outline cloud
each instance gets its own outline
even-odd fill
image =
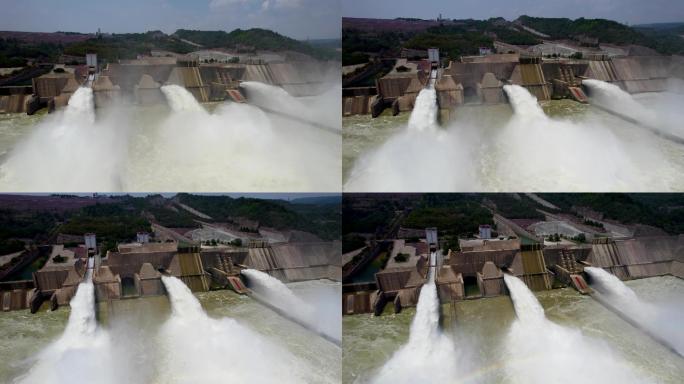
[[[302,0],[211,0],[209,4],[210,8],[217,9],[235,6],[253,6],[260,3],[260,9],[263,11],[268,11],[272,9],[277,9],[296,8],[302,6]]]
[[[247,0],[211,0],[209,4],[210,8],[219,8],[233,5],[243,3],[243,4],[247,2]]]

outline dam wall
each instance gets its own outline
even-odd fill
[[[533,291],[547,290],[551,289],[551,277],[545,262],[541,244],[533,244],[527,245],[523,244],[520,251],[516,255],[511,266],[514,275],[518,277]]]
[[[506,54],[466,58],[461,62],[451,61],[446,68],[440,69],[436,84],[438,104],[443,116],[445,111],[450,111],[462,104],[495,104],[508,102],[501,87],[508,83],[523,86],[540,101],[555,98],[569,98],[586,104],[587,98],[580,86],[582,78],[592,78],[616,84],[626,91],[632,93],[666,91],[669,77],[684,77],[684,58],[661,56],[631,56],[608,58],[603,56],[590,60],[543,60],[539,57],[521,57]],[[384,109],[387,105],[391,105],[395,114],[412,110],[415,103],[415,96],[426,85],[427,75],[423,70],[416,70],[420,63],[402,62],[409,67],[405,73],[394,71],[376,81],[377,98],[373,99],[367,95],[345,95],[343,99],[343,116],[371,113],[374,117],[379,114],[374,108]]]
[[[595,239],[587,262],[593,266],[603,268],[621,279],[639,278],[666,275],[670,275],[681,277],[682,255],[684,248],[684,236],[663,236],[641,237],[631,239],[614,241],[609,239]]]
[[[342,108],[343,116],[372,114],[372,105],[378,100],[377,89],[374,87],[354,87],[352,88],[344,88],[342,96]]]
[[[506,249],[502,250],[487,250],[479,251],[457,252],[453,252],[449,259],[449,263],[456,273],[462,274],[465,276],[475,276],[483,270],[487,262],[491,262],[495,265],[500,267],[505,266],[510,266],[519,252],[519,249]]]
[[[376,300],[378,293],[377,291],[360,291],[362,292],[344,293],[343,292],[342,301],[343,314],[347,315],[367,313],[373,313],[373,304]]]
[[[593,240],[592,245],[592,249],[587,260],[592,266],[599,267],[607,270],[616,276],[621,279],[625,279],[629,278],[629,271],[620,259],[619,252],[614,240],[607,238],[598,238]]]
[[[209,281],[207,276],[204,271],[201,260],[199,247],[189,247],[187,248],[179,248],[178,253],[173,256],[168,268],[168,272],[181,280],[194,292],[201,292],[209,290]]]
[[[9,311],[26,309],[30,307],[30,304],[33,293],[33,289],[14,289],[12,290],[0,291],[0,311]]]
[[[589,61],[589,66],[583,76],[589,78],[600,80],[617,84],[624,90],[630,93],[653,92],[659,92],[667,90],[667,80],[671,77],[677,77],[684,78],[684,71],[680,59],[668,56],[630,56],[626,57],[616,57],[609,60],[605,60]]]
[[[287,243],[255,248],[249,248],[247,256],[243,262],[246,267],[266,272],[282,281],[289,282],[327,278],[336,281],[341,281],[341,268],[340,263],[341,251],[335,242],[314,242],[312,243]]]
[[[435,278],[435,282],[437,289],[439,298],[441,303],[449,303],[453,301],[465,299],[465,291],[463,278],[461,274],[454,272],[453,268],[447,264],[437,269]]]
[[[243,97],[232,97],[229,90],[237,90],[240,81],[256,81],[281,87],[294,96],[311,96],[320,94],[327,89],[326,80],[327,72],[333,68],[332,64],[315,61],[308,61],[244,64],[220,64],[200,65],[198,61],[191,58],[148,58],[137,60],[122,60],[118,63],[110,63],[97,75],[93,86],[95,107],[101,107],[124,97],[141,105],[163,104],[167,103],[159,88],[167,84],[173,84],[185,87],[199,102],[231,100],[240,101]],[[50,112],[67,104],[69,93],[63,90],[71,78],[79,85],[85,82],[85,75],[65,72],[51,72],[32,79],[32,88],[37,102],[43,106],[49,106]],[[40,106],[30,107],[31,97],[26,95],[0,95],[0,112],[24,112],[31,113]]]
[[[520,85],[524,87],[539,100],[549,100],[551,96],[551,85],[546,80],[542,68],[542,64],[536,63],[523,64],[521,63],[516,66],[509,80],[513,84]]]
[[[477,279],[480,292],[483,297],[492,297],[504,295],[507,293],[503,271],[491,261],[486,261],[481,272],[478,272]]]
[[[486,73],[491,73],[497,79],[509,79],[518,63],[517,58],[511,58],[512,61],[502,62],[450,62],[447,68],[444,69],[444,74],[451,75],[455,82],[459,83],[463,86],[465,94],[477,94],[477,89]]]
[[[32,86],[9,86],[7,87],[0,87],[0,113],[26,113],[28,110],[27,102],[32,98]]]

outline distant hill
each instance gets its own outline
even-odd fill
[[[583,37],[597,38],[599,42],[624,45],[629,44],[642,44],[646,43],[645,36],[630,27],[611,20],[601,19],[589,19],[581,18],[574,20],[563,18],[548,18],[532,17],[524,15],[518,18],[516,22],[548,35],[552,39],[576,39]]]
[[[290,200],[290,204],[314,204],[319,205],[340,204],[342,200],[341,194],[336,196],[322,196],[308,197],[298,198]]]
[[[46,62],[55,62],[62,54],[82,57],[88,52],[97,53],[99,59],[112,62],[122,59],[134,59],[139,55],[148,54],[154,49],[168,51],[180,54],[186,54],[197,50],[201,47],[236,49],[244,51],[264,50],[277,51],[294,51],[324,60],[339,60],[339,39],[336,45],[333,40],[323,40],[310,43],[295,40],[266,29],[255,28],[246,30],[236,29],[231,32],[219,31],[197,31],[180,29],[170,36],[160,31],[150,31],[143,33],[105,34],[85,34],[70,32],[40,33],[28,32],[0,31],[0,67],[16,67],[25,65],[28,59]]]
[[[172,36],[198,44],[206,48],[224,48],[241,50],[245,51],[256,50],[285,51],[288,50],[306,54],[319,59],[334,59],[335,53],[328,48],[314,45],[287,37],[273,31],[259,28],[253,28],[247,30],[237,29],[230,32],[220,31],[204,31],[179,29]]]
[[[53,240],[56,234],[82,235],[89,232],[96,232],[99,241],[105,242],[104,252],[115,247],[117,243],[134,240],[138,231],[151,231],[151,221],[167,227],[191,228],[200,226],[195,220],[225,222],[238,218],[243,218],[258,221],[261,225],[283,230],[299,230],[314,234],[324,240],[340,239],[341,229],[341,207],[338,196],[325,196],[311,197],[307,204],[306,199],[296,204],[283,200],[271,200],[252,198],[232,198],[228,196],[217,196],[180,194],[169,198],[159,195],[150,195],[143,197],[123,196],[101,197],[9,195],[0,195],[0,255],[20,251],[27,243],[41,244]],[[210,215],[212,219],[201,218],[177,206],[177,201]]]
[[[95,34],[89,34],[73,32],[54,32],[50,33],[42,32],[3,31],[0,31],[0,39],[15,39],[22,42],[29,43],[51,43],[60,44],[58,43],[67,44],[82,41],[95,37]]]
[[[180,202],[209,215],[216,221],[228,221],[232,218],[240,217],[259,221],[262,225],[279,229],[294,229],[313,233],[325,240],[338,239],[340,236],[341,216],[339,205],[327,204],[295,204],[282,200],[270,200],[240,197],[236,199],[228,196],[216,196],[180,194],[176,197]]]
[[[542,18],[523,15],[511,22],[499,17],[485,20],[463,19],[425,20],[401,18],[391,19],[343,18],[343,65],[359,64],[368,61],[368,57],[398,57],[402,48],[425,50],[430,47],[439,47],[441,56],[456,60],[465,55],[477,54],[480,47],[493,47],[493,41],[499,41],[513,45],[528,46],[540,43],[545,39],[556,40],[575,40],[579,45],[594,46],[603,43],[619,45],[641,45],[653,49],[662,54],[684,54],[684,41],[681,37],[684,32],[684,27],[679,23],[655,24],[631,27],[611,20],[579,18],[575,20],[564,18]]]
[[[643,29],[662,30],[674,30],[684,32],[684,22],[669,22],[667,23],[657,23],[641,24],[633,25],[631,27],[639,30]]]

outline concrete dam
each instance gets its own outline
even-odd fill
[[[465,62],[450,62],[449,67],[430,69],[424,65],[399,59],[394,70],[377,81],[377,94],[368,96],[369,108],[357,111],[343,109],[345,130],[343,184],[347,192],[386,192],[400,190],[423,191],[504,191],[514,189],[554,191],[620,190],[629,191],[679,191],[682,183],[676,175],[684,171],[681,118],[677,105],[684,101],[681,92],[682,64],[677,57],[651,57],[599,58],[589,60],[542,61],[538,58],[513,55],[488,55]],[[344,108],[366,96],[347,94],[358,89],[344,89]],[[430,73],[436,74],[429,102],[419,95],[430,88]],[[600,68],[614,68],[613,75],[604,81]],[[422,132],[415,127],[434,126]],[[559,150],[560,145],[574,151]]]
[[[588,100],[582,88],[583,79],[593,79],[612,83],[629,93],[660,92],[668,90],[668,79],[684,77],[684,63],[679,57],[659,56],[598,57],[587,60],[543,61],[540,56],[512,54],[496,54],[498,55],[466,57],[459,62],[451,60],[447,67],[438,69],[436,79],[430,76],[429,64],[421,62],[412,63],[404,59],[398,59],[394,70],[377,81],[376,89],[367,91],[368,95],[354,95],[365,91],[361,89],[347,89],[343,98],[343,115],[370,114],[379,115],[386,106],[391,106],[393,113],[410,111],[414,108],[417,93],[432,79],[437,91],[437,99],[442,113],[447,115],[459,106],[466,104],[494,104],[507,102],[503,86],[509,84],[524,86],[538,100],[569,98],[584,103]],[[398,72],[399,67],[409,68]]]
[[[35,343],[33,357],[28,360],[22,347],[6,355],[8,371],[0,368],[0,378],[19,383],[129,382],[133,383],[168,382],[188,374],[209,383],[222,382],[226,379],[265,381],[280,380],[287,383],[317,382],[334,383],[340,380],[326,368],[339,359],[340,326],[331,329],[331,324],[339,324],[340,310],[331,312],[328,302],[338,304],[340,271],[333,265],[337,247],[332,243],[257,244],[253,247],[229,251],[179,247],[174,242],[120,244],[117,250],[108,252],[106,256],[74,257],[73,265],[48,263],[33,275],[34,289],[16,289],[9,295],[2,294],[3,309],[13,311],[3,313],[3,319],[26,316],[31,309],[31,321],[9,321],[8,326],[20,328],[32,323],[50,329],[43,323],[48,318],[68,314],[63,328],[56,328],[54,337],[42,334],[28,337]],[[270,266],[253,264],[265,251],[269,254]],[[254,355],[268,358],[268,367],[254,362]],[[61,247],[53,252],[59,254],[67,251]],[[71,311],[56,309],[68,305]],[[315,252],[319,252],[316,257],[305,257]],[[282,272],[296,268],[296,273]],[[283,278],[283,283],[269,274]],[[23,299],[15,303],[15,296]]]
[[[572,383],[579,379],[593,384],[617,379],[632,383],[647,383],[657,377],[668,383],[676,382],[676,376],[659,371],[681,365],[681,349],[678,325],[682,315],[679,296],[684,288],[681,267],[682,236],[655,236],[611,240],[598,238],[588,245],[542,246],[538,244],[521,244],[518,239],[462,243],[460,251],[439,256],[417,243],[415,257],[409,251],[409,260],[417,260],[415,267],[392,265],[376,273],[372,283],[345,283],[343,294],[344,325],[349,345],[346,360],[354,380],[347,376],[345,382],[371,383],[400,382],[444,382],[447,378],[462,377],[467,382]],[[381,352],[371,361],[361,361],[354,353],[365,348],[374,348]],[[625,340],[606,342],[603,333],[614,334],[618,329],[627,335]],[[567,363],[583,367],[582,372],[567,375]],[[390,253],[407,252],[401,240]],[[647,362],[635,350],[652,352]],[[505,222],[499,221],[499,228],[506,234]],[[511,223],[510,231],[523,233]]]

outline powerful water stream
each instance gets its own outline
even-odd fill
[[[332,85],[335,91],[309,97],[293,97],[280,88],[260,83],[243,83],[251,97],[246,104],[230,102],[203,106],[184,88],[172,84],[161,87],[170,108],[164,106],[142,107],[121,103],[94,110],[92,89],[85,88],[78,89],[64,110],[47,116],[19,140],[13,139],[3,148],[6,158],[0,167],[0,190],[25,191],[142,191],[157,190],[180,191],[220,191],[231,190],[252,191],[275,190],[310,191],[339,191],[341,139],[339,133],[339,114],[332,120],[328,106],[340,98],[339,87]],[[27,117],[27,122],[35,122]]]
[[[539,101],[522,86],[506,85],[504,89],[511,105],[460,105],[452,114],[453,120],[438,127],[429,107],[435,107],[435,96],[427,89],[420,93],[408,124],[400,117],[381,116],[378,120],[360,116],[345,118],[344,138],[345,174],[344,185],[346,191],[510,191],[522,189],[536,191],[602,191],[606,190],[649,191],[682,190],[684,183],[678,176],[684,171],[684,146],[597,108],[567,100]],[[660,117],[657,124],[660,129],[669,130],[673,122],[681,122],[681,110],[670,105],[675,99],[681,103],[683,96],[664,92],[656,98],[627,95],[644,109],[654,109]],[[435,126],[432,130],[416,130],[417,126]],[[390,121],[401,128],[390,130],[386,128]],[[621,110],[630,109],[629,104],[620,104]],[[421,96],[431,99],[431,103],[423,103]],[[423,120],[422,125],[416,123],[419,118]]]
[[[447,383],[459,374],[458,367],[464,362],[459,360],[460,356],[451,339],[439,329],[440,306],[434,279],[434,267],[430,266],[428,273],[428,280],[421,288],[415,316],[411,324],[409,339],[407,343],[397,351],[393,355],[384,365],[372,382],[376,384],[385,383]],[[431,256],[431,265],[435,264],[435,255],[434,252]]]
[[[324,304],[332,298],[325,296],[313,303],[309,303],[302,298],[298,296],[286,285],[279,280],[266,273],[252,269],[244,269],[241,273],[247,277],[249,287],[256,296],[270,305],[276,308],[282,313],[296,320],[308,328],[323,334],[339,343],[342,337],[338,314],[339,310],[331,310]]]
[[[510,328],[506,342],[507,351],[512,358],[507,363],[507,370],[513,382],[518,383],[605,383],[609,382],[632,383],[650,383],[650,379],[642,376],[628,367],[624,359],[606,343],[586,336],[579,330],[562,326],[547,320],[542,307],[532,291],[519,278],[506,274],[504,278],[514,305],[517,319]]]
[[[161,384],[208,382],[251,382],[259,384],[276,381],[287,383],[339,383],[341,348],[301,326],[280,316],[251,298],[224,290],[192,294],[179,279],[165,282],[172,297],[157,296],[128,300],[94,303],[92,283],[83,283],[72,300],[71,307],[52,311],[42,309],[34,314],[24,311],[0,312],[0,382],[77,384],[102,383]],[[336,288],[338,298],[340,285],[326,282],[311,281],[287,285],[301,297],[319,296],[322,289]]]
[[[673,348],[684,357],[684,335],[681,330],[684,323],[684,298],[674,298],[660,297],[649,302],[643,301],[638,295],[615,276],[600,268],[586,267],[585,271],[591,276],[591,286],[596,290],[600,300],[608,304],[635,322],[637,326],[641,327],[669,346]]]
[[[473,177],[471,168],[461,165],[473,163],[468,149],[462,147],[454,132],[441,129],[437,124],[438,107],[436,101],[436,90],[432,87],[425,87],[418,95],[407,125],[402,130],[391,137],[382,145],[374,151],[359,158],[345,181],[345,191],[452,191],[467,188],[477,189],[475,185],[466,186]],[[444,170],[458,164],[458,170],[451,171],[445,176],[435,169]]]
[[[677,355],[588,296],[582,295],[572,288],[535,292],[538,303],[532,301],[530,315],[539,313],[538,304],[543,307],[544,320],[536,322],[532,321],[527,329],[517,331],[522,339],[517,345],[511,335],[513,325],[523,327],[509,296],[504,296],[475,300],[457,301],[453,309],[451,303],[442,306],[443,333],[452,339],[456,348],[468,353],[471,364],[463,368],[450,382],[503,384],[532,381],[530,372],[538,370],[550,375],[544,383],[551,383],[557,377],[550,371],[556,353],[569,354],[568,350],[578,346],[578,351],[561,370],[567,378],[559,379],[562,384],[575,377],[578,383],[584,379],[583,368],[595,369],[596,350],[604,351],[599,344],[609,351],[606,360],[614,358],[622,370],[633,373],[638,378],[651,383],[679,384],[684,373],[684,359]],[[380,317],[367,314],[344,316],[344,370],[343,383],[368,383],[392,355],[406,344],[410,337],[411,323],[416,315],[415,308],[406,308],[396,315],[389,307]],[[627,285],[646,301],[660,297],[682,297],[684,293],[684,280],[669,276],[627,281]],[[607,382],[617,382],[622,376],[609,377],[615,364],[610,363],[598,377]],[[531,324],[539,325],[535,331]]]
[[[159,382],[195,383],[199,382],[206,383],[244,382],[266,383],[271,382],[294,383],[334,382],[333,377],[324,375],[319,371],[283,348],[265,338],[232,318],[223,318],[215,319],[208,316],[197,299],[183,282],[176,277],[161,277],[171,300],[172,315],[161,330],[163,349],[166,353],[164,365],[166,367]]]
[[[70,302],[71,312],[63,334],[46,348],[34,357],[35,363],[25,374],[14,380],[15,383],[27,384],[42,383],[69,384],[102,383],[119,383],[124,377],[117,368],[111,352],[111,341],[108,332],[98,326],[95,313],[95,305],[94,286],[91,279],[91,269],[88,269],[85,281],[79,284],[76,293]]]
[[[581,83],[590,89],[590,94],[591,102],[609,110],[614,111],[633,119],[651,129],[667,133],[684,140],[684,126],[681,122],[682,120],[681,109],[682,96],[674,93],[664,92],[667,97],[661,99],[656,107],[648,107],[642,104],[630,94],[622,89],[617,85],[594,79],[586,79]],[[671,99],[672,105],[666,101]]]

